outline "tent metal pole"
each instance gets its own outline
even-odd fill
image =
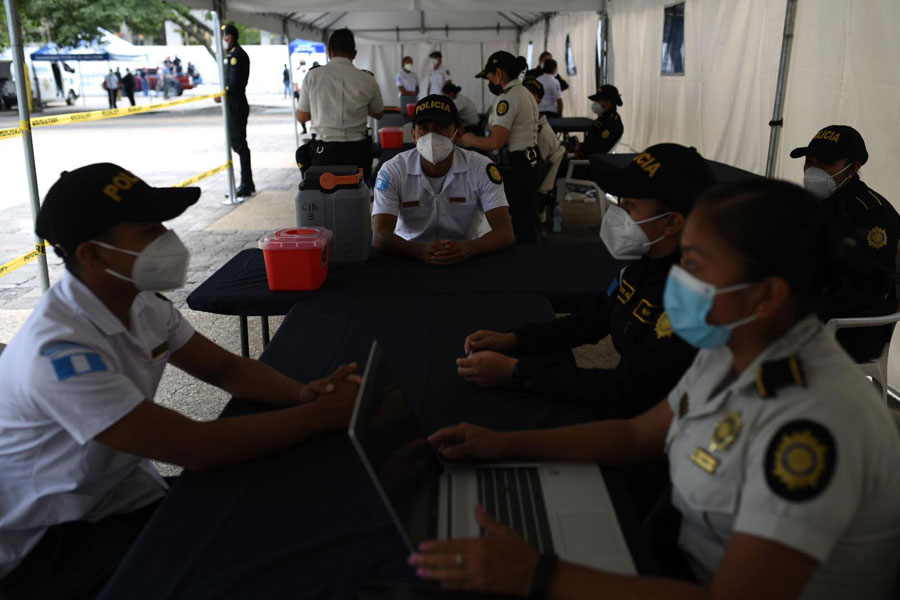
[[[227,94],[221,97],[221,102],[224,130],[225,150],[226,160],[228,165],[227,174],[227,179],[229,195],[226,204],[238,204],[239,200],[236,195],[230,135],[228,123]],[[221,40],[221,28],[220,17],[218,11],[212,11],[214,26],[214,44],[216,48],[216,52],[220,82],[220,91],[225,91],[224,53]]]
[[[28,103],[24,64],[24,52],[16,0],[6,0],[6,12],[16,78],[17,103],[20,120],[20,127],[23,131],[22,136],[30,196],[33,221],[36,223],[40,207],[40,201],[36,173],[33,144]],[[43,240],[35,233],[35,241],[38,251],[39,275],[41,291],[46,292],[49,288],[49,277],[47,259],[44,251]]]
[[[284,42],[287,46],[288,58],[288,66],[290,89],[290,96],[292,104],[292,111],[291,115],[295,137],[295,146],[299,148],[299,137],[296,113],[297,112],[296,99],[294,95],[294,83],[293,74],[292,55],[290,47],[290,40],[288,24],[288,19],[283,19],[283,34]]]
[[[766,177],[770,178],[774,176],[778,155],[781,130],[783,126],[783,113],[785,92],[789,62],[792,46],[796,9],[796,0],[787,0],[785,21],[782,44],[773,114],[773,118],[770,122],[770,136],[766,170]]]
[[[549,41],[549,34],[550,16],[546,14],[544,21],[545,25],[544,36],[544,47],[543,51],[548,53],[549,49],[548,47]]]
[[[607,0],[603,0],[603,6],[600,18],[602,22],[602,42],[601,56],[602,58],[600,67],[601,77],[601,85],[607,84],[609,80],[608,72],[609,20]]]

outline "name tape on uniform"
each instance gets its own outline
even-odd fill
[[[155,111],[186,104],[223,96],[224,91],[200,96],[180,99],[173,101],[143,106],[137,106],[76,113],[46,117],[37,117],[30,120],[31,128],[95,121]],[[20,127],[0,130],[0,140],[20,136],[28,126],[23,122]]]
[[[43,242],[37,245],[35,249],[27,254],[1,265],[0,266],[0,278],[7,275],[33,261],[43,254],[46,254],[46,248],[50,246],[48,242]],[[190,178],[171,187],[186,187],[220,172],[230,167],[233,163],[230,161],[225,164]]]

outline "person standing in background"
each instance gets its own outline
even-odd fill
[[[116,77],[114,72],[110,69],[106,77],[104,78],[103,85],[108,94],[109,109],[116,109],[116,102],[118,87],[118,80]]]
[[[413,59],[409,55],[402,58],[402,69],[397,75],[396,80],[399,96],[399,104],[402,111],[407,104],[416,103],[419,91],[419,82],[417,74],[412,71],[413,65]]]
[[[539,106],[540,114],[548,118],[552,118],[561,117],[563,113],[563,102],[561,94],[562,92],[560,84],[556,77],[558,68],[557,63],[553,58],[547,58],[543,64],[543,72],[540,76],[536,78],[543,86],[544,94]]]
[[[122,79],[122,84],[125,94],[128,98],[131,106],[135,106],[134,92],[135,88],[135,81],[134,76],[127,67],[125,76]]]
[[[428,71],[428,86],[426,90],[426,95],[441,94],[444,85],[451,80],[451,75],[449,69],[442,64],[442,53],[439,51],[433,51],[429,56],[432,61],[432,66]]]
[[[246,95],[246,88],[249,77],[250,63],[248,55],[238,43],[239,33],[235,25],[229,24],[222,27],[222,40],[228,46],[225,58],[225,92],[227,97],[228,127],[232,149],[240,157],[241,169],[241,183],[235,192],[238,198],[251,196],[256,192],[252,174],[250,149],[246,141],[249,106]],[[215,97],[216,104],[221,102],[221,97]]]
[[[290,73],[286,64],[285,63],[283,71],[283,80],[284,94],[283,98],[288,98],[291,93],[290,84]]]

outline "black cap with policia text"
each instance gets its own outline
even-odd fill
[[[61,258],[74,253],[79,244],[94,238],[120,222],[161,222],[175,218],[200,198],[201,190],[197,187],[154,188],[129,171],[112,163],[97,163],[68,172],[63,172],[47,194],[36,219],[36,234],[51,243]]]
[[[671,143],[663,143],[651,146],[635,156],[625,168],[595,173],[596,180],[602,189],[611,195],[629,198],[655,198],[670,208],[683,214],[689,213],[695,199],[714,184],[714,177],[705,159],[693,148]]]
[[[428,121],[433,121],[443,126],[454,124],[458,124],[459,120],[458,111],[452,99],[446,96],[438,94],[433,94],[423,98],[416,103],[414,114],[412,121],[413,125]]]
[[[827,162],[833,162],[844,159],[865,164],[868,159],[868,153],[862,137],[857,130],[849,126],[837,125],[830,125],[820,130],[809,143],[807,147],[799,147],[792,150],[790,154],[791,158],[797,158],[808,155]]]

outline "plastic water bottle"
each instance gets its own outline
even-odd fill
[[[560,233],[562,229],[562,215],[561,206],[558,204],[554,206],[552,216],[552,231],[555,233]]]

